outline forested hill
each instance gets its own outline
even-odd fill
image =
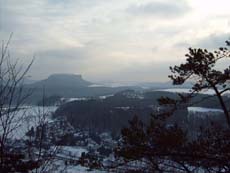
[[[96,131],[108,131],[119,132],[121,128],[127,126],[128,121],[135,115],[139,116],[145,122],[150,118],[150,114],[156,110],[157,110],[159,106],[157,100],[162,96],[174,98],[177,98],[177,94],[168,92],[158,91],[146,92],[142,93],[130,90],[126,91],[120,92],[112,96],[105,99],[95,99],[76,101],[70,102],[63,105],[55,112],[55,117],[65,117],[74,127],[78,127],[88,129],[93,129]],[[212,98],[207,101],[196,104],[194,106],[206,107],[209,108],[220,108],[218,102],[216,98]],[[186,117],[187,113],[185,109],[177,113],[180,118]],[[192,101],[197,102],[208,95],[200,95],[198,96]]]
[[[41,100],[44,94],[47,97],[53,96],[57,96],[66,98],[87,97],[93,97],[114,94],[120,91],[132,88],[139,88],[137,87],[127,86],[119,87],[115,87],[97,86],[93,86],[93,83],[88,81],[84,80],[81,75],[67,74],[55,74],[50,76],[46,79],[29,84],[25,84],[25,91],[29,90],[33,90],[31,97],[26,101],[29,103],[36,104]]]
[[[74,88],[72,87],[87,87],[92,84],[92,83],[83,79],[81,75],[69,74],[55,74],[51,75],[46,79],[39,81],[36,82],[29,85],[27,86],[30,87],[39,88],[43,87],[48,88],[61,87],[65,88],[64,87]]]

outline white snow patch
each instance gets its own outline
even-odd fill
[[[106,98],[114,96],[114,94],[110,94],[110,95],[99,96],[99,99],[106,99]]]
[[[22,139],[25,137],[25,133],[33,126],[34,127],[36,127],[38,123],[38,119],[39,115],[40,114],[44,113],[46,116],[46,121],[48,122],[52,122],[51,115],[51,113],[55,111],[58,108],[55,106],[47,107],[31,106],[29,107],[23,107],[19,110],[11,113],[10,116],[13,117],[13,120],[11,124],[11,128],[18,127],[14,129],[10,135],[10,138],[15,139]],[[0,127],[0,133],[2,133],[2,127]]]
[[[78,101],[82,101],[89,100],[89,98],[85,97],[80,97],[78,98],[61,98],[61,101],[67,102]]]
[[[218,112],[222,113],[224,111],[221,109],[208,108],[200,107],[189,107],[187,108],[189,112]]]
[[[192,89],[180,88],[172,88],[168,89],[163,89],[153,90],[156,91],[162,91],[176,93],[191,93],[192,91]],[[200,94],[215,95],[215,91],[211,89],[206,89],[208,90],[203,90],[199,92]],[[226,91],[224,95],[226,95],[230,94],[230,91]]]
[[[128,106],[126,107],[115,107],[116,109],[120,109],[125,110],[125,111],[130,109],[130,107]]]
[[[81,155],[84,151],[84,153],[88,153],[88,150],[84,148],[75,146],[62,146],[60,149],[61,152],[59,152],[63,155],[65,155],[73,157],[81,157]]]
[[[105,85],[101,84],[93,84],[91,85],[87,86],[89,87],[107,87]]]

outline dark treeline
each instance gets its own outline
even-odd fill
[[[178,98],[178,94],[174,93],[159,91],[146,92],[141,94],[137,92],[130,90],[120,92],[111,97],[104,99],[93,99],[81,101],[75,101],[67,103],[61,106],[56,112],[54,116],[57,117],[66,117],[69,122],[76,128],[91,129],[99,132],[106,131],[114,132],[118,134],[122,128],[128,125],[128,121],[135,115],[139,117],[145,123],[149,122],[150,114],[156,111],[159,111],[160,107],[158,103],[158,99],[162,96],[166,97],[170,97],[176,99]],[[207,100],[203,99],[208,97],[208,95],[199,94],[199,95],[191,100],[192,106],[197,106],[211,108],[220,108],[217,99],[213,97]],[[187,121],[187,111],[186,107],[176,112],[176,117],[172,121],[176,121],[180,123]]]

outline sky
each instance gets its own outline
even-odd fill
[[[9,46],[11,57],[19,59],[21,63],[26,64],[35,56],[35,60],[29,73],[33,79],[42,79],[54,73],[65,73],[82,74],[83,78],[93,81],[123,81],[127,82],[136,81],[143,82],[162,81],[168,81],[167,77],[170,73],[169,66],[179,64],[185,60],[185,55],[189,47],[197,47],[206,48],[212,50],[224,45],[224,41],[230,38],[230,0],[35,0],[0,0],[0,40],[8,40],[10,33],[14,33]]]

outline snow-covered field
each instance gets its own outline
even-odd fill
[[[10,113],[9,116],[13,118],[12,119],[11,128],[16,128],[11,132],[9,137],[12,139],[21,139],[25,137],[25,134],[32,126],[35,127],[37,126],[39,121],[39,117],[41,117],[41,115],[44,115],[45,119],[45,121],[50,122],[52,121],[51,117],[51,113],[55,111],[58,108],[55,106],[47,107],[31,106],[29,107],[23,107],[18,110],[18,111]],[[2,128],[0,128],[0,133],[2,133]]]
[[[55,170],[52,171],[52,173],[61,173],[59,172],[68,173],[106,173],[105,171],[95,170],[89,170],[89,168],[81,166],[82,165],[70,165],[66,166],[63,161],[57,161],[53,164],[57,165]]]
[[[114,94],[108,94],[110,95],[99,96],[99,99],[106,99],[106,98],[114,96]]]
[[[167,92],[180,93],[191,93],[192,90],[191,89],[183,88],[173,88],[169,89],[159,89],[154,91],[163,91]],[[210,89],[206,90],[204,90],[198,93],[210,95],[214,95],[215,94],[214,90]],[[228,91],[224,93],[227,95],[230,94],[230,91]]]
[[[88,153],[88,151],[85,147],[77,146],[62,146],[59,148],[59,152],[56,155],[57,159],[58,160],[54,162],[52,166],[53,167],[55,168],[54,173],[58,173],[62,172],[69,173],[106,173],[105,171],[97,170],[89,170],[89,168],[85,167],[82,166],[77,164],[75,166],[74,164],[68,165],[65,164],[65,160],[78,160],[82,153]]]
[[[67,167],[66,172],[69,173],[90,173],[88,172],[95,173],[107,173],[105,171],[93,170],[89,170],[89,168],[83,167],[79,165],[77,166],[75,166]]]
[[[14,112],[10,115],[14,117],[12,125],[11,123],[12,127],[13,127],[17,125],[17,128],[13,131],[9,137],[12,139],[22,139],[25,137],[25,133],[33,126],[35,128],[38,124],[39,119],[40,115],[45,115],[46,122],[53,122],[51,115],[58,107],[54,106],[50,107],[29,106],[27,107],[21,107],[18,112]],[[66,173],[90,173],[88,172],[95,173],[106,173],[102,171],[93,170],[89,170],[89,168],[84,167],[80,165],[65,165],[65,160],[72,159],[78,159],[84,151],[86,154],[88,151],[86,148],[78,146],[62,146],[58,149],[59,151],[56,155],[57,158],[55,160],[50,166],[51,172],[55,173],[59,173],[64,171]],[[0,133],[2,133],[2,128],[0,128]]]
[[[10,137],[13,139],[21,139],[26,136],[25,135],[25,134],[32,126],[35,127],[37,126],[39,119],[39,115],[40,115],[44,113],[46,118],[46,121],[51,122],[52,122],[51,115],[51,113],[55,111],[57,108],[57,106],[47,107],[31,106],[33,107],[25,107],[20,109],[19,111],[12,113],[12,116],[15,116],[12,125],[12,127],[17,126],[17,127],[12,133]],[[211,112],[222,113],[223,111],[224,110],[218,109],[209,108],[197,107],[188,107],[188,111],[191,112]],[[2,133],[2,128],[0,128],[0,133]],[[173,91],[177,91],[179,90],[175,90]],[[185,91],[187,90],[183,90],[181,91]]]
[[[84,101],[92,99],[93,98],[87,97],[77,97],[75,98],[61,98],[61,101],[63,101],[67,103],[67,102],[78,101]],[[114,96],[113,94],[108,94],[110,95],[105,95],[97,97],[100,99],[106,99],[106,98]]]
[[[61,152],[57,154],[61,157],[73,157],[77,158],[81,157],[82,152],[83,153],[87,153],[88,151],[88,150],[82,147],[76,146],[61,146],[60,150]]]
[[[91,88],[96,87],[107,87],[105,85],[101,84],[92,84],[87,87],[93,87]]]
[[[67,103],[67,102],[78,101],[82,101],[89,100],[89,98],[85,97],[77,97],[75,98],[61,98],[61,101],[63,101]]]
[[[221,109],[208,108],[200,107],[189,107],[187,108],[189,112],[204,112],[202,113],[211,112],[217,112],[221,113],[224,111]]]

